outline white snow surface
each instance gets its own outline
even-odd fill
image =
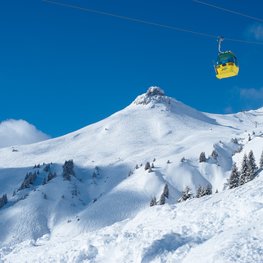
[[[26,144],[30,144],[48,139],[50,137],[49,136],[40,131],[33,125],[29,123],[24,120],[18,120],[11,119],[0,122],[0,148],[11,146]]]
[[[0,197],[7,193],[8,203],[0,209],[0,262],[174,262],[263,262],[263,229],[261,225],[263,217],[263,175],[260,171],[255,179],[241,187],[231,190],[223,190],[234,161],[240,167],[244,153],[253,150],[258,164],[263,147],[263,109],[227,115],[219,115],[200,112],[172,98],[166,96],[162,90],[152,86],[146,93],[138,97],[126,108],[99,122],[64,136],[29,145],[16,146],[16,151],[11,147],[0,149]],[[179,203],[177,201],[183,189],[188,186],[195,192],[199,185],[210,185],[214,188],[212,195]],[[153,196],[159,199],[165,184],[169,186],[169,197],[164,205],[148,207]],[[65,160],[74,160],[74,175],[70,181],[63,180],[62,167]],[[27,189],[19,190],[27,172],[37,172],[36,180]],[[58,174],[55,178],[43,184],[49,172]],[[145,171],[144,167],[146,162],[153,164],[152,172]],[[199,163],[200,152],[205,152],[207,161]],[[210,156],[214,149],[218,154],[217,159]]]

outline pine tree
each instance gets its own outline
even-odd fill
[[[169,190],[167,182],[164,187],[163,193],[166,198],[169,198]]]
[[[182,164],[183,163],[186,161],[185,157],[182,157],[181,160]]]
[[[259,166],[262,170],[263,168],[263,151],[262,151],[260,159]]]
[[[150,202],[150,207],[157,205],[157,202],[156,197],[153,197]]]
[[[47,181],[49,181],[53,179],[57,176],[55,171],[54,173],[50,172],[49,172],[47,179]]]
[[[45,176],[42,183],[42,185],[45,185],[47,182],[47,178]]]
[[[24,180],[21,185],[19,189],[17,190],[24,190],[22,189],[29,188],[31,184],[32,186],[35,181],[37,177],[37,173],[35,171],[34,173],[30,172],[28,173],[27,173],[24,179]]]
[[[0,196],[0,208],[4,206],[6,204],[7,204],[8,201],[7,196],[5,193],[1,198]]]
[[[232,169],[231,174],[229,180],[229,189],[235,188],[239,186],[240,175],[238,171],[238,169],[236,165],[236,163],[234,163]]]
[[[243,158],[241,170],[240,176],[239,185],[242,185],[246,183],[250,180],[250,176],[248,163],[248,159],[246,153]]]
[[[215,149],[214,149],[211,154],[211,155],[213,159],[217,160],[218,154]]]
[[[202,195],[202,186],[199,185],[196,191],[196,198],[200,198]]]
[[[75,175],[74,170],[74,165],[73,160],[68,160],[70,161],[65,161],[64,165],[63,166],[63,176],[64,180],[71,180],[71,176],[74,176]]]
[[[212,193],[212,186],[208,184],[205,189],[204,194],[205,195],[211,195]]]
[[[148,162],[146,162],[145,167],[144,169],[147,170],[151,168],[150,163]]]
[[[237,144],[238,144],[238,139],[237,138],[233,138],[231,139],[232,143]]]
[[[209,183],[206,187],[202,186],[199,186],[196,192],[196,197],[198,198],[202,197],[206,195],[211,195],[212,193],[212,187]]]
[[[202,162],[206,162],[206,159],[205,152],[201,152],[199,158],[199,162],[201,163]]]
[[[191,198],[192,198],[193,195],[190,187],[186,186],[182,193],[182,195],[178,200],[178,202],[186,201],[187,200]]]
[[[165,203],[165,196],[163,192],[160,197],[159,203],[160,205],[164,205]]]
[[[257,165],[256,164],[254,155],[252,150],[251,150],[248,155],[248,167],[250,176],[249,180],[253,180],[255,176],[256,172],[258,169]]]

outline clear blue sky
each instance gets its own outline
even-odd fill
[[[0,121],[10,118],[25,119],[53,137],[64,134],[100,120],[128,105],[138,95],[146,91],[149,86],[156,85],[164,89],[167,94],[199,110],[216,113],[233,112],[263,106],[263,79],[262,74],[263,46],[251,45],[227,41],[223,42],[223,49],[230,49],[237,55],[240,65],[240,73],[238,77],[222,80],[216,80],[212,63],[217,54],[217,42],[213,39],[156,27],[80,11],[50,4],[36,0],[7,0],[0,3],[0,84],[1,90]],[[263,24],[243,17],[231,14],[186,0],[149,0],[145,1],[133,0],[98,0],[94,1],[76,0],[58,0],[62,2],[136,18],[216,35],[252,41],[263,41]],[[263,19],[263,0],[207,0],[207,2]]]

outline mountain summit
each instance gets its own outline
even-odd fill
[[[169,104],[170,102],[170,98],[165,96],[165,95],[164,91],[160,88],[156,86],[153,86],[149,88],[145,94],[139,96],[135,99],[134,104],[139,105],[139,104],[146,105],[152,103],[152,104],[157,103],[165,103]]]

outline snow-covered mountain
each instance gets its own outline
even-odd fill
[[[99,122],[64,136],[33,144],[0,149],[0,197],[6,193],[8,201],[0,210],[0,260],[11,262],[258,262],[263,261],[262,234],[261,228],[263,200],[262,196],[263,180],[260,172],[255,180],[232,190],[223,190],[235,161],[240,168],[244,153],[253,150],[258,164],[263,147],[263,109],[226,115],[202,113],[176,100],[166,96],[160,88],[152,87],[144,94],[138,97],[126,108]],[[211,186],[213,194],[202,198],[194,199],[178,204],[177,200],[187,185],[195,193],[198,186]],[[149,206],[151,199],[155,197],[159,201],[166,184],[170,192],[165,205]],[[204,162],[200,162],[199,158],[202,151],[206,157]],[[148,161],[152,168],[145,171],[145,165]],[[72,172],[72,162],[63,163],[73,159],[74,167]]]

